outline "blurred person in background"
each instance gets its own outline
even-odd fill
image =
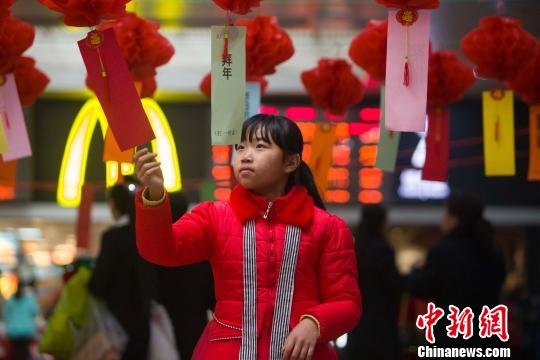
[[[101,249],[96,261],[89,287],[90,292],[95,296],[104,300],[111,313],[117,318],[129,337],[122,359],[130,360],[147,359],[150,334],[150,306],[154,291],[153,287],[154,281],[152,266],[141,258],[137,251],[133,221],[134,213],[134,199],[126,185],[115,185],[108,190],[107,199],[115,224],[104,232],[101,239]]]
[[[480,339],[477,321],[484,305],[491,308],[499,304],[502,286],[506,275],[504,259],[500,251],[495,247],[494,228],[484,217],[484,204],[473,195],[452,194],[446,201],[441,229],[444,235],[442,239],[429,250],[425,264],[414,269],[406,279],[407,288],[412,295],[431,301],[448,315],[450,304],[458,307],[461,311],[470,306],[474,316],[474,336],[466,341],[460,336],[456,339],[448,338],[446,330],[447,322],[446,317],[437,323],[434,329],[436,341],[435,345],[451,345],[483,347],[501,345],[494,339]]]
[[[35,338],[37,333],[36,326],[36,321],[39,311],[39,306],[33,294],[26,290],[24,284],[19,278],[17,285],[16,292],[6,301],[3,314],[4,318],[6,334],[10,345],[11,360],[28,360],[32,359],[30,351],[30,344]]]
[[[355,246],[359,276],[358,280],[360,289],[363,296],[363,317],[358,325],[349,335],[347,346],[347,358],[351,360],[359,359],[382,360],[399,359],[400,350],[398,332],[398,320],[401,288],[400,277],[395,262],[394,250],[387,240],[385,233],[387,217],[386,208],[382,205],[365,205],[362,209],[362,218],[355,235]]]
[[[193,351],[208,321],[207,314],[208,309],[213,310],[215,303],[212,272],[208,260],[195,264],[178,267],[165,267],[156,265],[156,269],[158,289],[158,300],[167,310],[174,328],[176,342],[181,359],[191,359]],[[169,194],[173,223],[181,218],[188,210],[188,200],[181,192]]]

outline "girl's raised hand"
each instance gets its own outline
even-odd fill
[[[160,166],[160,162],[156,161],[157,154],[149,152],[148,148],[143,148],[134,154],[133,158],[135,165],[135,170],[137,177],[141,183],[149,189],[149,200],[158,200],[162,198],[164,190],[164,183],[163,174]]]
[[[284,345],[283,360],[311,360],[318,338],[318,329],[316,323],[309,319],[303,319],[290,333],[286,340]]]

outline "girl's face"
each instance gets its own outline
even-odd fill
[[[263,195],[274,193],[277,191],[284,191],[289,176],[298,166],[300,162],[300,155],[285,157],[282,149],[277,146],[269,136],[270,142],[266,142],[261,136],[260,130],[256,130],[255,136],[253,136],[251,142],[247,139],[236,146],[237,151],[234,163],[234,171],[237,181],[243,186],[248,189]]]

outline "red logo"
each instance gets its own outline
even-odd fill
[[[448,337],[453,338],[457,338],[459,334],[463,334],[463,339],[468,339],[472,337],[473,333],[473,322],[474,314],[470,307],[465,308],[461,313],[458,307],[451,305],[449,307],[451,313],[446,317],[450,321],[450,325],[446,327]]]
[[[502,341],[508,341],[509,337],[508,330],[508,310],[507,306],[503,305],[499,305],[490,310],[488,306],[483,306],[483,309],[479,319],[480,337],[484,338],[488,338],[496,334]]]
[[[433,328],[438,321],[444,316],[444,312],[441,308],[437,308],[431,301],[428,305],[428,310],[427,314],[418,316],[416,323],[417,327],[422,330],[425,329],[426,331],[426,340],[433,344],[435,342],[435,338]]]

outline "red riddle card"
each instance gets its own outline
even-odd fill
[[[449,110],[446,108],[436,108],[428,110],[428,133],[426,139],[426,158],[422,174],[422,180],[440,181],[443,182],[447,181],[448,176],[449,154]]]
[[[95,91],[119,147],[123,151],[148,142],[155,137],[145,112],[143,108],[132,77],[126,64],[116,40],[113,29],[108,29],[104,31],[91,31],[86,38],[77,42],[88,73],[88,82]]]

